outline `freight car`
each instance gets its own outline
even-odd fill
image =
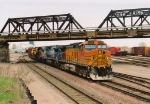
[[[124,47],[119,47],[121,48],[117,47],[110,47],[108,48],[112,55],[119,56],[134,55],[132,56],[139,55],[146,56],[150,56],[150,47],[130,47],[132,48]]]
[[[132,47],[132,55],[139,55],[146,56],[150,56],[150,47]]]
[[[125,47],[109,47],[108,49],[111,53],[111,55],[118,56],[125,56],[129,53],[128,52]]]
[[[128,52],[126,51],[119,51],[115,53],[115,56],[124,56],[128,55]]]
[[[150,47],[149,47],[145,49],[145,56],[149,56],[150,58]]]
[[[116,53],[117,52],[121,50],[121,48],[119,47],[109,47],[108,49],[111,53],[111,55],[115,55]]]
[[[113,78],[112,67],[111,59],[111,55],[110,51],[108,51],[106,43],[105,43],[102,41],[93,40],[89,40],[81,43],[75,43],[68,45],[64,45],[46,46],[42,48],[41,47],[39,51],[38,49],[33,49],[32,48],[33,52],[29,51],[30,52],[33,54],[31,55],[38,57],[33,53],[36,52],[36,54],[40,52],[37,52],[42,50],[43,51],[43,55],[44,57],[40,59],[45,61],[44,62],[51,65],[59,68],[63,70],[66,70],[74,72],[78,74],[87,78],[91,78],[93,80],[110,80]],[[38,50],[36,51],[34,50]]]

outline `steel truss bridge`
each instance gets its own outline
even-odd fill
[[[91,38],[100,39],[119,38],[142,37],[147,38],[145,37],[150,37],[150,8],[140,8],[138,9],[115,10],[111,10],[109,13],[99,26],[95,28],[94,27],[88,28],[83,28],[76,20],[71,14],[52,15],[44,16],[27,17],[19,18],[10,18],[8,19],[3,27],[0,32],[0,42],[11,41],[29,41],[31,40],[36,41],[49,40],[59,40],[64,39],[62,40],[85,39]]]

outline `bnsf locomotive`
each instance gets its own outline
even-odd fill
[[[87,78],[91,78],[93,80],[111,80],[113,76],[112,70],[111,55],[110,51],[108,51],[107,44],[102,41],[93,40],[89,40],[81,43],[75,43],[68,45],[57,45],[51,46],[37,47],[29,49],[28,52],[29,57],[33,58],[37,60],[48,64],[59,68],[63,70],[68,70],[74,72]]]

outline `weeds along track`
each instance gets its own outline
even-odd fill
[[[116,77],[120,79],[121,79],[134,83],[142,86],[150,89],[150,79],[146,78],[139,77],[125,74],[114,72],[114,77]]]
[[[68,83],[67,83],[61,79],[58,78],[47,72],[43,70],[39,67],[34,65],[34,64],[29,62],[22,58],[20,58],[22,62],[26,63],[26,65],[37,73],[45,79],[50,83],[53,85],[66,95],[72,100],[76,103],[81,104],[102,104],[101,102],[96,99],[93,98],[87,94],[83,92],[79,89],[75,88],[76,87],[72,85]]]
[[[107,81],[109,82],[99,82],[97,83],[101,85],[112,89],[126,94],[136,98],[142,101],[149,102],[150,102],[150,93],[145,91],[134,88],[126,85],[111,81]]]

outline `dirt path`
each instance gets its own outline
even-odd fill
[[[69,101],[69,98],[67,101],[67,97],[57,89],[53,86],[49,84],[47,84],[49,83],[34,72],[32,70],[28,76],[28,79],[31,80],[31,83],[27,84],[27,85],[31,91],[33,96],[34,96],[35,99],[37,99],[38,104],[73,104],[73,102]]]
[[[24,81],[25,79],[26,84],[34,97],[35,100],[37,100],[37,104],[73,104],[75,103],[70,100],[70,98],[69,100],[66,96],[53,86],[51,85],[45,80],[38,75],[33,71],[28,68],[25,64],[21,63],[16,63],[18,60],[19,56],[22,56],[22,54],[18,54],[20,53],[16,54],[12,54],[10,59],[12,64],[11,64],[10,68],[11,66],[15,66],[16,67],[11,69],[15,70],[15,73],[20,73],[20,75],[19,76],[23,78]]]

